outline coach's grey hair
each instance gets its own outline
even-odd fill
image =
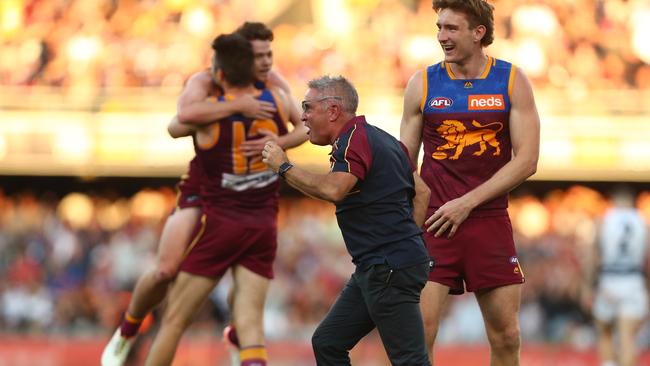
[[[350,113],[355,114],[358,106],[359,100],[358,94],[355,88],[347,79],[342,76],[331,77],[327,75],[308,82],[308,87],[321,93],[325,96],[333,96],[340,97],[342,106],[344,111]]]

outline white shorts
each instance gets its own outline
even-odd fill
[[[603,322],[611,322],[617,318],[640,319],[644,318],[648,312],[648,296],[643,277],[636,275],[606,275],[601,277],[594,301],[593,314],[595,318]]]

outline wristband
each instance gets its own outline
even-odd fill
[[[284,179],[285,177],[285,173],[294,166],[294,165],[289,162],[285,162],[281,164],[278,170],[278,175],[282,178]]]

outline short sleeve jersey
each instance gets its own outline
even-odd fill
[[[364,116],[357,116],[344,125],[339,136],[333,145],[330,160],[332,172],[346,172],[358,177],[358,182],[343,200],[336,203],[337,220],[345,241],[346,246],[356,265],[366,265],[388,263],[393,269],[425,262],[429,259],[421,237],[421,231],[413,220],[413,212],[412,199],[415,194],[413,175],[414,168],[403,145],[391,135],[382,130],[367,123]]]

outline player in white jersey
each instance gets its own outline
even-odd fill
[[[648,312],[648,293],[646,285],[646,271],[648,240],[648,231],[645,221],[635,206],[634,194],[622,187],[614,191],[612,198],[613,206],[605,214],[599,234],[597,259],[595,269],[598,283],[593,304],[593,312],[598,333],[598,348],[602,366],[637,366],[636,336]],[[615,344],[614,330],[617,330],[619,344]]]

